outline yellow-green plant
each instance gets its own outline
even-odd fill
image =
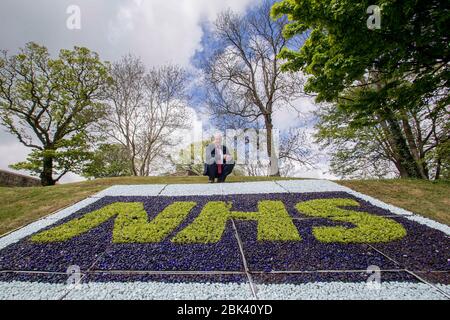
[[[249,212],[231,211],[231,203],[217,201],[207,203],[195,221],[179,233],[172,239],[172,242],[179,243],[211,243],[218,242],[221,238],[226,226],[227,222],[232,219],[241,220],[250,220],[257,221],[257,241],[300,241],[301,239],[297,229],[293,223],[292,220],[281,201],[260,201],[258,204],[258,212]]]
[[[296,205],[298,211],[309,216],[324,218],[328,218],[334,221],[352,223],[356,227],[350,228],[341,226],[329,227],[322,226],[313,228],[313,234],[317,240],[322,242],[357,243],[368,243],[387,242],[397,240],[406,236],[406,230],[401,224],[392,219],[367,213],[344,209],[340,208],[347,206],[359,206],[359,203],[351,199],[341,199],[320,199],[301,202]]]
[[[147,213],[144,208],[142,203],[136,202],[127,203],[119,202],[107,206],[61,225],[34,235],[30,240],[34,242],[57,242],[66,241],[74,237],[82,234],[96,227],[110,219],[116,216],[113,232],[113,243],[147,243],[160,242],[166,237],[184,220],[191,210],[196,204],[195,202],[175,202],[167,207],[158,215],[153,220],[149,222]]]

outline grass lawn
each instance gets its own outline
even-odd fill
[[[20,227],[72,204],[113,185],[128,184],[152,184],[205,183],[206,177],[128,177],[124,178],[113,178],[60,185],[50,187],[10,188],[0,187],[0,235]],[[356,180],[354,181],[338,181],[338,182],[355,190],[372,196],[391,204],[401,207],[450,225],[450,181],[437,183],[425,181],[401,180]],[[231,176],[226,180],[232,182],[275,180],[274,178],[260,177],[238,177]],[[287,178],[277,178],[283,180]]]
[[[372,196],[385,202],[411,211],[440,222],[450,225],[450,181],[441,181],[437,182],[420,180],[398,179],[390,180],[359,180],[335,181],[338,183],[359,192]]]

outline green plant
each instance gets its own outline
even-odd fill
[[[153,243],[162,241],[178,227],[196,204],[195,202],[175,202],[169,205],[160,213],[150,221],[142,203],[138,202],[117,202],[86,214],[63,224],[37,234],[31,237],[32,242],[57,242],[66,241],[89,231],[114,217],[113,243]],[[199,215],[193,222],[178,233],[171,241],[175,243],[214,243],[220,241],[225,230],[227,222],[232,219],[253,221],[257,221],[257,241],[300,241],[301,237],[282,201],[273,201],[266,200],[258,202],[258,212],[231,211],[231,203],[219,201],[212,201],[206,204]],[[359,206],[357,202],[351,199],[319,199],[299,203],[295,206],[299,211],[313,217],[328,218],[334,221],[352,223],[355,228],[348,228],[343,226],[329,227],[313,227],[313,234],[321,242],[361,243],[382,242],[397,240],[405,236],[406,232],[402,225],[395,221],[387,218],[340,208],[344,206]]]
[[[368,243],[387,242],[397,240],[406,236],[406,231],[401,224],[391,219],[379,216],[372,215],[365,212],[360,212],[339,208],[346,206],[359,206],[357,201],[350,199],[320,199],[301,202],[296,205],[296,210],[309,216],[327,218],[339,222],[346,222],[354,224],[357,227],[349,228],[341,226],[331,227],[313,227],[313,233],[316,239],[322,242],[359,243]]]
[[[178,226],[196,204],[195,202],[175,202],[167,207],[159,214],[152,221],[148,222],[148,216],[142,204],[137,202],[131,203],[118,202],[107,206],[61,225],[34,235],[30,240],[34,242],[57,242],[66,241],[76,236],[83,234],[116,216],[113,233],[113,243],[143,243],[160,242]]]
[[[226,226],[227,221],[231,219],[242,220],[253,220],[258,222],[258,230],[257,241],[300,241],[301,238],[292,220],[281,201],[260,201],[258,204],[258,212],[243,212],[231,210],[231,203],[227,203],[219,201],[208,202],[194,222],[184,229],[173,238],[171,242],[180,243],[211,243],[218,242],[221,238]]]

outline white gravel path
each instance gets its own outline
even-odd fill
[[[228,183],[222,184],[222,195],[247,194],[253,194],[276,193],[286,193],[287,191],[279,185],[271,181],[266,182],[257,182],[235,183]]]
[[[24,282],[15,281],[11,282],[0,282],[0,300],[56,300],[61,298],[68,291],[67,285],[63,284],[52,284],[46,283],[28,282]]]
[[[112,186],[92,196],[94,198],[100,198],[106,196],[156,196],[160,194],[160,192],[167,186],[164,184],[157,184],[153,185],[118,185]]]
[[[181,195],[185,196],[202,195],[222,195],[222,184],[190,184],[186,185],[180,184],[175,184],[173,185],[168,185],[164,188],[160,194],[162,196],[177,196]]]

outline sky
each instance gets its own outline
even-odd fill
[[[45,45],[53,55],[63,48],[71,48],[76,45],[85,46],[99,53],[101,58],[108,61],[116,61],[122,56],[129,53],[140,57],[147,67],[157,66],[169,63],[177,64],[189,69],[195,69],[195,57],[208,49],[206,39],[208,35],[205,26],[214,21],[218,13],[229,8],[236,12],[244,14],[251,5],[256,4],[261,0],[84,0],[0,0],[0,49],[6,49],[12,54],[28,42],[32,41]],[[30,150],[19,143],[16,138],[0,127],[0,169],[8,169],[9,164],[24,160]],[[280,110],[275,115],[275,124],[283,129],[298,125],[290,110]],[[305,171],[300,168],[296,175],[317,178],[331,177],[322,173],[327,170],[325,162],[319,170]],[[80,11],[80,28],[68,29],[68,19],[73,24],[72,11],[68,12],[74,4]],[[315,107],[312,102],[306,99],[297,102],[306,110],[311,110]],[[78,176],[69,173],[61,182],[70,182],[80,180]],[[208,121],[199,114],[193,121]]]

